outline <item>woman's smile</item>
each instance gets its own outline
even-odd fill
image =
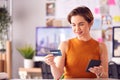
[[[80,36],[82,35],[83,31],[76,31],[75,33]]]

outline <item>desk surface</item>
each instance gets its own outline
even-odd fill
[[[120,79],[116,79],[108,78],[98,78],[100,79],[94,78],[95,79],[91,78],[80,78],[76,79],[61,79],[64,80],[120,80]],[[22,79],[10,79],[13,80],[24,80]],[[27,80],[36,80],[34,79],[24,79]],[[48,80],[46,79],[36,79],[39,80]],[[51,80],[55,80],[53,79],[48,79]]]
[[[120,79],[116,79],[106,78],[80,78],[78,79],[62,79],[65,80],[120,80]]]

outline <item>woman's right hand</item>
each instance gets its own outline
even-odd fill
[[[44,59],[45,63],[46,63],[51,66],[55,64],[54,59],[54,55],[52,54],[48,54],[48,55],[44,57]]]

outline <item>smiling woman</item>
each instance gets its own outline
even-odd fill
[[[79,78],[107,78],[108,76],[108,62],[107,49],[105,44],[101,42],[102,43],[100,43],[93,38],[91,37],[90,32],[92,26],[94,21],[94,18],[92,13],[88,7],[84,6],[80,6],[75,8],[68,14],[68,20],[69,22],[72,26],[72,30],[76,37],[66,40],[61,42],[58,48],[59,49],[61,50],[62,55],[57,57],[53,55],[49,54],[50,55],[45,56],[44,60],[49,66],[50,64],[52,74],[55,79],[59,79],[63,74],[64,78],[64,79]],[[95,66],[88,68],[89,72],[86,72],[86,69],[88,65],[90,60],[93,60],[91,59],[101,61],[100,65],[99,66]]]

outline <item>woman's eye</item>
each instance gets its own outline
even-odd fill
[[[71,26],[75,27],[75,24],[71,24]]]
[[[85,24],[79,24],[79,26],[83,26]]]

